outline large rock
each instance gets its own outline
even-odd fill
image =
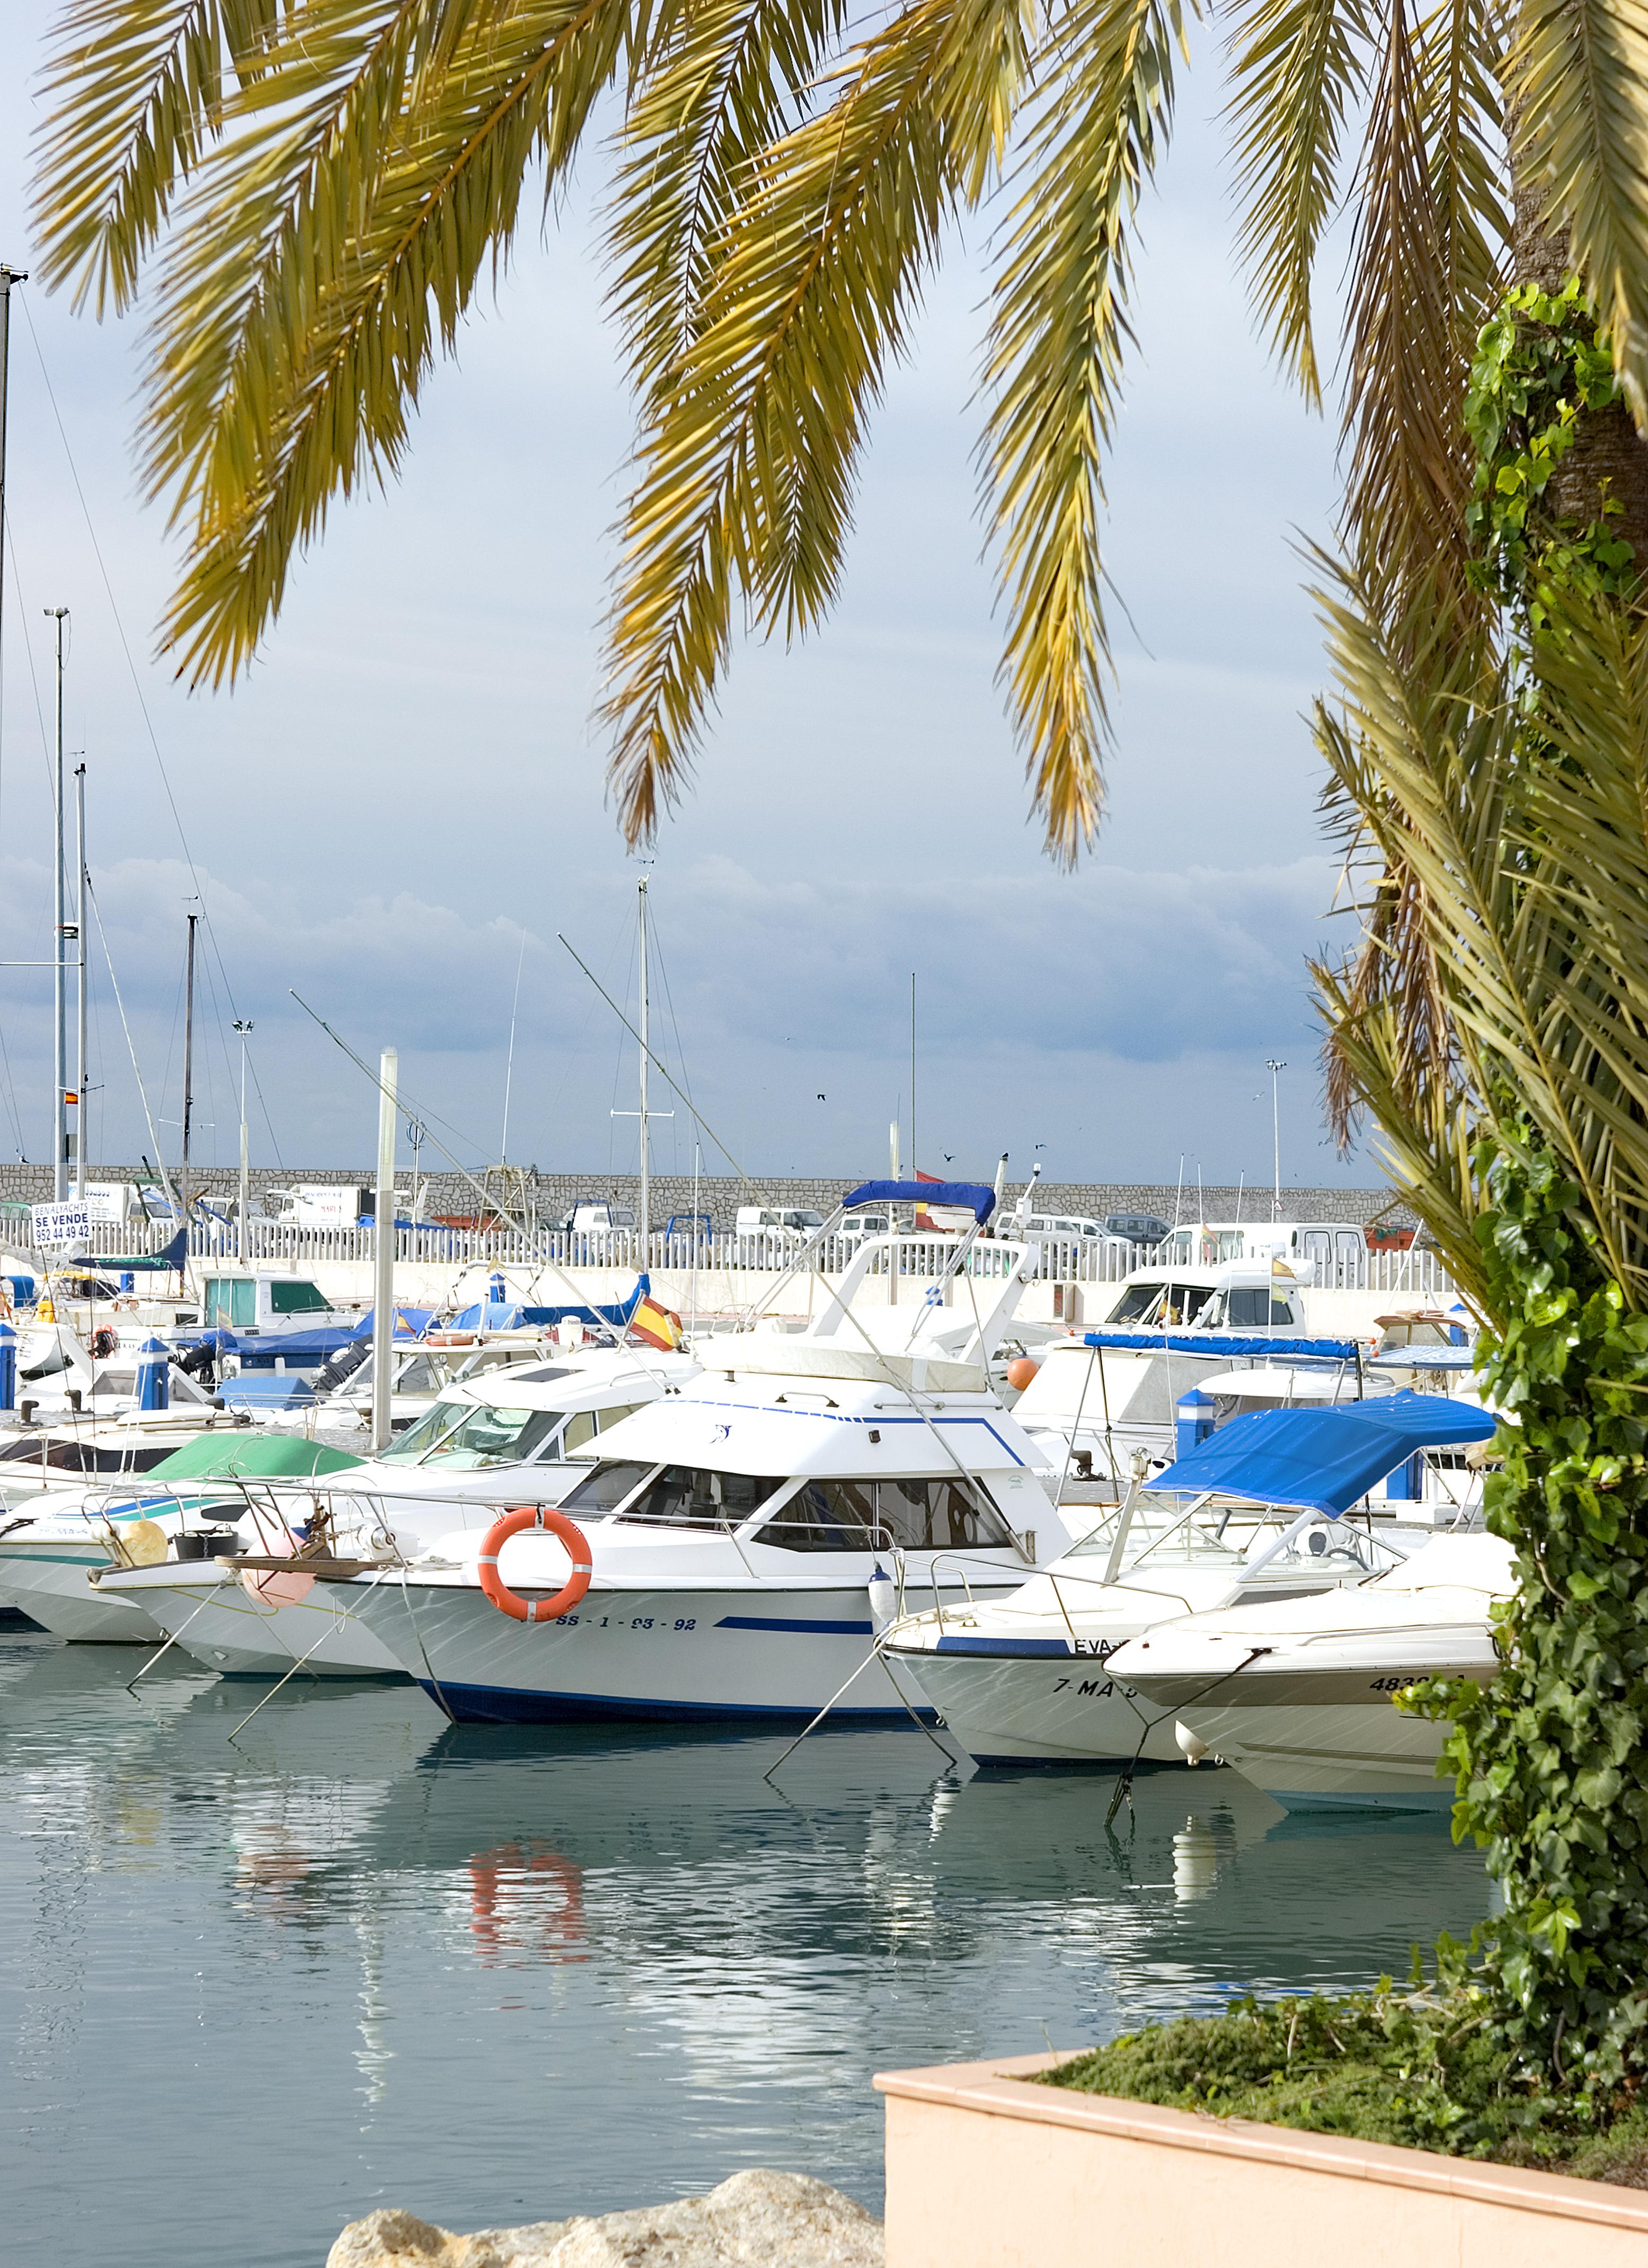
[[[753,2169],[735,2175],[705,2197],[600,2216],[455,2235],[397,2210],[381,2210],[345,2228],[329,2252],[326,2268],[883,2268],[883,2225],[854,2201],[817,2179]]]

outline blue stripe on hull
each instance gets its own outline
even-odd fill
[[[801,1619],[735,1616],[720,1617],[717,1628],[764,1631],[789,1631],[817,1635],[873,1636],[875,1625],[869,1621]]]
[[[942,1632],[935,1650],[939,1653],[979,1655],[1001,1659],[1025,1659],[1050,1657],[1093,1661],[1097,1668],[1100,1657],[1075,1655],[1068,1641],[1064,1638],[993,1638]],[[903,1659],[916,1659],[922,1649],[888,1649]]]
[[[741,1727],[805,1727],[817,1715],[817,1706],[791,1709],[523,1690],[451,1683],[418,1677],[415,1682],[455,1723],[484,1724],[537,1723],[545,1725],[621,1721],[735,1722]],[[908,1713],[902,1706],[883,1709],[837,1707],[825,1722],[876,1725],[909,1723]],[[916,1715],[936,1722],[935,1712],[916,1708]]]

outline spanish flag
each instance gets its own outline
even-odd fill
[[[683,1333],[679,1315],[666,1310],[649,1296],[644,1296],[637,1305],[629,1321],[628,1334],[631,1338],[661,1351],[676,1351],[682,1344]]]

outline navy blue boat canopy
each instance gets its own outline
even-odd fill
[[[987,1185],[941,1182],[912,1182],[884,1180],[864,1182],[840,1201],[846,1211],[867,1204],[913,1204],[921,1207],[964,1208],[972,1211],[979,1226],[987,1221],[995,1206],[994,1190]]]
[[[1359,1351],[1355,1340],[1320,1337],[1245,1335],[1214,1330],[1190,1332],[1140,1331],[1103,1329],[1086,1333],[1082,1344],[1100,1350],[1157,1352],[1164,1351],[1217,1357],[1285,1356],[1352,1362]]]
[[[1336,1519],[1415,1452],[1429,1447],[1484,1442],[1493,1436],[1497,1421],[1479,1405],[1407,1390],[1321,1409],[1292,1408],[1250,1413],[1233,1419],[1149,1482],[1152,1491],[1182,1494],[1216,1492],[1272,1505],[1314,1510]]]

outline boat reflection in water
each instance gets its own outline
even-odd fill
[[[260,2264],[321,2260],[343,2222],[388,2202],[462,2229],[698,2192],[743,2164],[780,2165],[817,2175],[879,2205],[882,2108],[868,2085],[875,2069],[1094,2042],[1148,2017],[1213,2007],[1241,1990],[1346,1984],[1406,1966],[1409,1943],[1468,1929],[1488,1906],[1482,1861],[1429,1821],[1327,1820],[1308,1837],[1231,1771],[1145,1769],[1110,1829],[1111,1774],[953,1771],[913,1727],[816,1734],[765,1781],[784,1741],[635,1727],[454,1728],[410,1687],[290,1684],[245,1722],[254,1694],[165,1660],[129,1693],[108,1653],[0,1639],[0,1991],[9,2034],[2,2176],[16,2257],[52,2257],[64,2194],[75,2196],[79,2248],[140,2268],[220,2268],[225,2229],[255,2227]],[[187,2141],[187,2213],[179,2210],[181,2142]]]

